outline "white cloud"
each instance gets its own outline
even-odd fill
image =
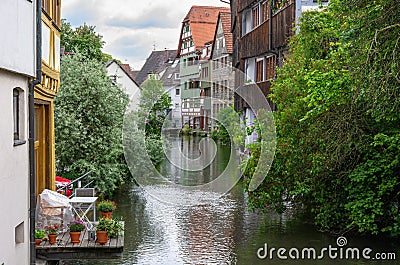
[[[63,0],[62,5],[62,16],[75,27],[82,25],[85,21],[88,25],[96,26],[96,32],[103,36],[103,39],[106,43],[104,51],[139,70],[153,49],[154,43],[159,51],[165,48],[172,49],[177,49],[181,23],[192,5],[200,5],[229,6],[217,0],[171,0],[167,1],[163,0],[139,1],[135,0],[115,0],[111,1],[107,0]]]

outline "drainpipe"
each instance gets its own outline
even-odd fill
[[[42,56],[41,52],[42,44],[42,40],[41,36],[42,32],[41,23],[41,13],[42,15],[41,1],[37,0],[36,3],[36,78],[30,82],[29,87],[29,155],[30,187],[29,212],[29,216],[30,220],[29,224],[30,230],[30,265],[36,265],[35,231],[36,198],[36,187],[35,164],[34,141],[34,87],[41,83],[42,73],[41,60]]]

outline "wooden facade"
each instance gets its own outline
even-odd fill
[[[236,75],[235,82],[235,87],[239,87],[242,93],[252,94],[251,86],[257,85],[266,97],[270,92],[270,85],[271,77],[275,76],[274,72],[276,67],[280,65],[283,55],[287,48],[289,38],[294,34],[293,28],[295,24],[296,17],[295,0],[281,1],[272,1],[272,6],[270,1],[264,0],[260,1],[244,0],[231,0],[232,18],[232,29],[234,41],[233,62],[233,66],[239,69],[242,74]],[[242,111],[250,105],[247,103],[237,94],[235,94],[234,104],[235,110]],[[248,60],[264,60],[262,67],[255,66],[250,75],[247,71],[248,65]],[[262,13],[261,7],[264,8],[264,3],[268,9],[268,14]],[[246,20],[251,20],[251,30],[247,29]],[[247,78],[252,79],[253,84],[246,84]],[[276,109],[268,98],[272,110]],[[260,13],[255,13],[254,10],[259,10]],[[255,18],[260,23],[254,23]],[[257,73],[262,69],[263,73]],[[246,87],[249,88],[247,92]]]

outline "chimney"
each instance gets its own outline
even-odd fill
[[[168,52],[167,48],[165,48],[164,57],[164,62],[168,62],[169,56],[169,50]]]

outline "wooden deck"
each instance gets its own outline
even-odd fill
[[[81,234],[80,243],[74,244],[70,243],[70,237],[68,232],[57,235],[57,243],[50,245],[48,240],[42,241],[40,245],[36,247],[36,254],[38,259],[51,261],[52,260],[68,260],[91,259],[114,259],[121,258],[124,245],[124,234],[123,234],[117,238],[110,239],[105,245],[101,245],[94,241],[88,241],[88,231],[84,230]]]

